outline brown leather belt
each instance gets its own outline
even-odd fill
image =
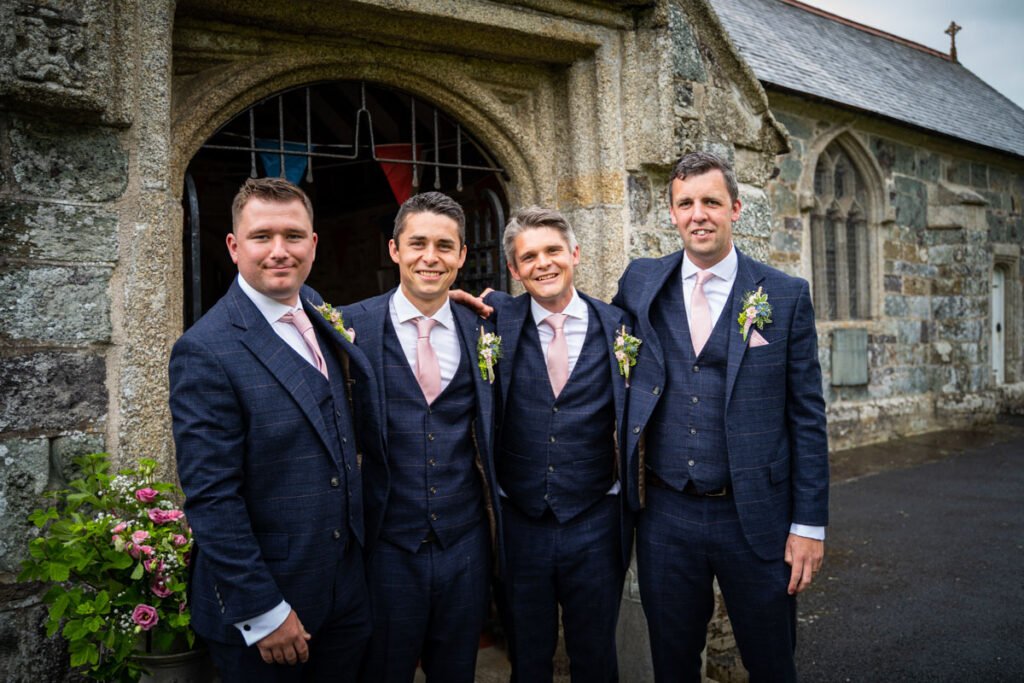
[[[696,489],[692,481],[687,481],[682,493],[689,496],[700,497],[724,497],[730,495],[730,490],[727,484],[717,489],[702,492]],[[678,490],[671,486],[651,470],[646,470],[646,482],[648,486],[679,492]]]

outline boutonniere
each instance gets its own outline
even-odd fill
[[[354,328],[345,328],[342,314],[329,303],[325,302],[318,306],[313,306],[322,316],[326,320],[330,323],[335,330],[351,343],[354,343],[355,333]]]
[[[482,378],[492,384],[495,380],[494,367],[501,356],[501,337],[494,333],[485,332],[481,325],[477,348],[478,352],[478,366],[480,370]]]
[[[619,369],[621,375],[625,377],[625,386],[629,386],[630,367],[636,366],[639,347],[642,343],[640,339],[627,333],[625,325],[623,325],[617,335],[614,342],[614,353]]]
[[[764,328],[765,324],[771,323],[772,307],[768,302],[767,294],[763,292],[763,288],[759,287],[756,292],[748,292],[744,295],[743,306],[738,318],[738,322],[744,342],[746,341],[751,327],[756,325],[759,330]]]

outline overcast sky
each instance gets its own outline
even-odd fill
[[[949,36],[944,32],[952,19],[964,29],[957,34],[958,60],[963,66],[1024,109],[1024,0],[800,0],[806,3],[853,20],[948,53],[950,45]]]

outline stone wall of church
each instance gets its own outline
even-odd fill
[[[1021,204],[1024,193],[1024,163],[1020,159],[928,135],[870,117],[768,91],[773,111],[791,134],[792,151],[777,160],[778,175],[767,187],[772,211],[771,263],[812,280],[809,215],[814,203],[812,176],[818,156],[829,142],[840,139],[860,155],[851,155],[866,183],[875,183],[881,203],[867,227],[878,235],[871,252],[873,314],[866,320],[818,322],[820,353],[829,412],[831,448],[838,449],[909,434],[993,419],[998,413],[1024,411],[1024,370],[1021,345],[1024,331],[1020,305],[1024,227]],[[862,385],[832,386],[833,341],[838,330],[866,328],[868,335],[868,382]],[[1007,272],[1005,382],[997,385],[992,373],[990,304],[992,271],[995,266]]]

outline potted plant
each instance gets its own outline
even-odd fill
[[[42,599],[48,606],[47,636],[60,632],[68,643],[71,666],[97,680],[137,681],[153,664],[144,657],[148,653],[166,654],[191,650],[195,637],[190,628],[186,592],[191,533],[177,502],[184,496],[176,485],[154,480],[156,461],[142,458],[137,467],[112,474],[107,454],[84,455],[74,461],[80,475],[63,490],[44,493],[52,504],[33,512],[28,518],[42,533],[29,543],[29,557],[23,562],[19,581],[35,580],[53,584]]]

